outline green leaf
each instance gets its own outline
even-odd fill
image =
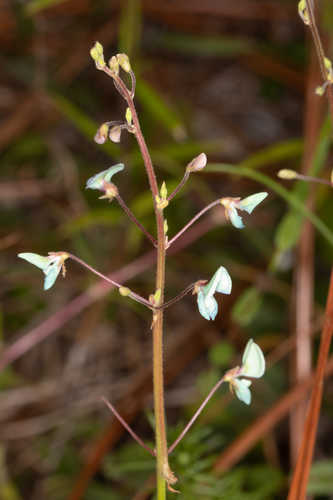
[[[33,15],[47,8],[63,3],[68,0],[30,0],[25,7],[25,10],[28,15]]]
[[[238,298],[233,307],[232,312],[232,317],[234,321],[238,323],[242,326],[247,326],[254,318],[261,306],[262,302],[262,296],[260,292],[254,287],[250,287],[245,290]]]
[[[121,11],[118,35],[118,43],[119,51],[127,54],[131,58],[135,49],[140,46],[141,30],[142,19],[141,14],[141,4],[140,0],[127,0],[122,3],[123,7]]]
[[[296,244],[299,238],[301,231],[302,215],[298,212],[291,210],[285,215],[280,223],[277,228],[275,235],[275,243],[279,251],[282,252],[286,251]]]
[[[280,223],[275,234],[275,242],[278,252],[286,251],[294,246],[298,241],[301,231],[303,220],[303,216],[292,208],[285,215],[280,222]],[[308,175],[316,176],[323,168],[327,160],[331,142],[331,128],[330,121],[328,118],[323,125],[317,146],[315,150],[313,162],[311,167],[309,170]],[[294,196],[304,203],[308,196],[310,185],[303,182],[297,182],[292,191]]]
[[[310,495],[333,495],[333,477],[332,473],[333,469],[333,460],[323,460],[313,464],[311,468],[307,492]]]
[[[156,46],[187,54],[195,54],[195,56],[203,56],[214,57],[219,56],[228,57],[232,57],[249,53],[253,51],[255,45],[253,41],[249,39],[223,36],[197,36],[163,32],[161,31],[154,41]]]

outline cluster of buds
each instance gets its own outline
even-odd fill
[[[130,73],[132,71],[129,59],[126,54],[121,53],[114,56],[112,56],[108,62],[108,66],[112,73],[118,76],[119,72],[119,68],[122,68],[126,73]],[[101,43],[97,41],[91,49],[90,54],[95,63],[96,67],[100,70],[104,70],[106,67],[104,56],[104,52],[103,47]]]
[[[125,129],[132,134],[134,130],[132,124],[124,123],[120,121],[113,121],[111,122],[104,122],[98,129],[95,135],[94,139],[97,144],[104,144],[108,138],[115,143],[119,143],[121,138],[121,131]]]
[[[167,198],[168,194],[166,184],[164,181],[161,186],[159,195],[156,195],[155,199],[157,207],[160,210],[162,210],[168,206],[169,202]]]
[[[332,85],[333,83],[333,71],[332,62],[326,56],[324,59],[324,63],[326,75],[326,80],[322,86],[318,86],[315,91],[315,93],[319,96],[323,96],[328,85]]]

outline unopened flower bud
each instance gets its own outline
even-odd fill
[[[305,25],[310,25],[310,20],[308,11],[307,7],[306,2],[305,0],[300,0],[298,4],[298,10],[299,14]]]
[[[125,296],[129,296],[131,292],[131,290],[129,288],[122,286],[119,289],[119,291],[120,295]]]
[[[283,169],[278,172],[278,177],[284,179],[288,180],[292,180],[297,178],[297,172],[293,170],[287,169]]]
[[[129,72],[131,71],[131,67],[129,59],[127,55],[123,53],[121,54],[117,54],[117,59],[120,66],[124,71],[128,73]]]
[[[109,127],[107,123],[105,122],[100,126],[95,135],[94,139],[97,144],[104,144],[108,136]]]
[[[131,127],[132,123],[132,113],[129,107],[127,107],[125,115],[126,120],[129,126],[130,125]]]
[[[116,56],[112,56],[109,61],[109,66],[112,72],[113,72],[118,75],[119,71],[119,64],[118,60]]]
[[[103,51],[103,47],[99,42],[95,42],[95,43],[91,50],[90,49],[90,54],[92,58],[95,62],[97,69],[103,69],[105,66],[104,56]]]
[[[121,138],[121,127],[118,125],[117,125],[110,128],[109,135],[110,140],[115,143],[119,143]]]
[[[186,170],[189,172],[196,172],[201,170],[206,166],[207,162],[207,157],[205,153],[201,153],[196,157],[187,165]]]
[[[330,179],[330,181],[333,187],[333,170],[332,168]]]

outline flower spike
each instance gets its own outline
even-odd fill
[[[64,262],[70,255],[66,252],[49,252],[48,256],[43,256],[33,253],[21,253],[17,256],[25,260],[41,269],[45,273],[44,286],[44,290],[47,290],[51,288],[55,282],[61,270],[64,278],[66,271]]]
[[[226,294],[230,294],[232,287],[232,281],[230,276],[227,270],[221,265],[215,273],[210,281],[205,286],[199,285],[197,288],[197,301],[200,314],[207,320],[214,320],[217,314],[218,310],[218,305],[216,300],[214,297],[215,292]]]
[[[225,208],[225,215],[227,220],[229,219],[234,227],[241,229],[245,227],[242,220],[242,217],[239,216],[237,210],[241,210],[245,211],[250,214],[251,214],[258,204],[262,202],[266,198],[268,194],[267,192],[260,192],[249,196],[243,199],[237,198],[228,197],[222,198],[220,202]]]

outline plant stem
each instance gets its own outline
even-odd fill
[[[313,39],[319,62],[320,68],[324,82],[327,81],[327,73],[325,65],[325,53],[322,44],[318,28],[316,22],[314,8],[312,0],[306,0],[306,5],[309,16],[310,25],[309,25]],[[329,103],[330,111],[332,119],[333,121],[333,97],[332,84],[329,84],[327,90],[327,95]]]
[[[113,285],[119,289],[123,287],[123,285],[122,285],[105,275],[101,273],[81,259],[76,256],[72,254],[68,254],[70,258],[78,263],[107,282]],[[132,291],[128,294],[129,297],[151,309],[153,309],[153,307],[151,303],[146,299]]]
[[[157,500],[166,500],[166,483],[171,484],[176,483],[176,478],[169,467],[164,401],[163,345],[163,308],[153,312],[153,373],[154,395],[155,423],[156,454],[157,468]],[[123,82],[118,76],[111,72],[106,66],[104,70],[113,79],[122,96],[124,97],[131,112],[134,127],[134,131],[144,162],[152,194],[156,219],[157,233],[157,256],[156,289],[161,291],[160,303],[163,304],[165,283],[165,268],[166,248],[163,211],[157,207],[156,198],[159,194],[156,177],[151,158],[144,138],[141,129],[132,96]]]
[[[183,438],[199,416],[202,411],[209,401],[225,380],[225,374],[215,385],[208,394],[198,409],[188,423],[180,434],[174,442],[170,447],[168,451],[170,455],[176,447]]]
[[[127,423],[121,416],[117,411],[113,405],[103,396],[101,399],[106,405],[109,409],[123,426],[133,438],[140,445],[153,456],[155,456],[155,454],[153,450],[147,445],[142,440]]]
[[[167,200],[170,201],[172,200],[185,184],[187,181],[190,175],[191,174],[187,171],[189,170],[185,170],[185,173],[182,179],[178,185],[174,190],[168,197]]]
[[[168,242],[168,249],[189,227],[191,226],[203,215],[212,208],[217,205],[220,204],[221,198],[218,199],[212,202],[204,208],[197,214]]]
[[[115,196],[119,204],[124,211],[132,222],[134,222],[137,226],[149,240],[150,240],[154,247],[158,245],[153,237],[144,227],[137,219],[135,216],[126,204],[124,200],[122,198],[118,192]]]

